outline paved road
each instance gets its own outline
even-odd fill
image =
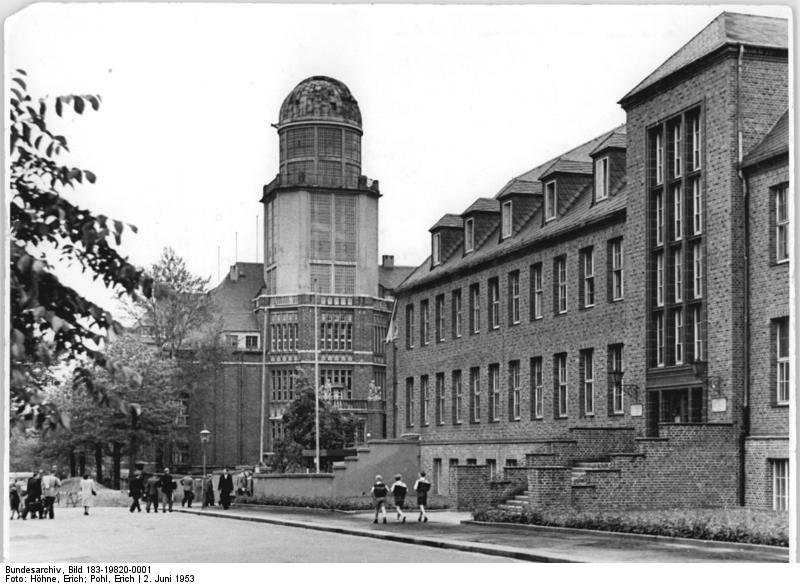
[[[468,563],[507,562],[511,560],[486,555],[455,551],[289,527],[250,522],[235,522],[225,519],[178,513],[166,514],[129,513],[126,508],[93,508],[89,517],[83,516],[81,508],[56,508],[56,520],[9,521],[9,548],[7,560],[13,562],[318,562],[413,562]]]

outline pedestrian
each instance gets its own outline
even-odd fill
[[[401,474],[397,474],[395,477],[395,481],[391,487],[391,492],[393,496],[395,506],[397,513],[397,520],[406,523],[406,515],[403,510],[407,491],[407,485],[402,480]]]
[[[229,509],[231,498],[231,494],[234,490],[233,478],[228,472],[227,468],[223,468],[223,473],[220,477],[218,484],[219,496],[219,500],[225,510]]]
[[[426,473],[423,471],[419,471],[419,476],[414,485],[414,490],[417,494],[417,503],[420,509],[420,514],[417,522],[428,522],[428,517],[426,513],[425,506],[427,506],[427,495],[431,486],[430,482],[426,478]]]
[[[58,490],[61,485],[61,480],[51,471],[42,477],[42,488],[44,499],[44,508],[43,513],[48,516],[49,519],[54,519],[54,505]]]
[[[386,514],[386,497],[388,493],[388,490],[382,479],[382,475],[376,475],[374,484],[371,489],[371,493],[375,509],[375,517],[373,521],[374,525],[378,523],[378,516],[380,511],[382,517],[382,521],[385,525],[387,523]]]
[[[208,473],[202,481],[203,503],[203,507],[211,506],[214,507],[215,503],[212,475]]]
[[[194,498],[194,479],[191,475],[187,473],[181,480],[181,484],[183,491],[182,507],[187,504],[190,509]]]
[[[9,497],[11,512],[11,519],[14,519],[14,515],[16,512],[17,518],[21,517],[19,508],[21,500],[18,488],[15,481],[12,481],[10,487],[10,499]]]
[[[247,475],[245,471],[242,471],[240,475],[238,476],[237,481],[237,495],[242,496],[247,495]]]
[[[94,481],[90,478],[88,474],[84,474],[83,478],[80,482],[80,493],[82,506],[84,507],[84,515],[89,515],[89,509],[94,503],[94,498],[96,494]]]
[[[37,514],[40,519],[44,517],[43,514],[41,496],[42,498],[42,488],[40,471],[34,471],[32,477],[28,479],[27,486],[27,494],[25,500],[25,505],[22,514],[22,519],[25,520],[29,512],[32,518],[36,518]]]
[[[166,513],[168,506],[169,512],[173,512],[173,492],[177,487],[176,481],[171,476],[169,468],[165,468],[161,478],[162,506],[162,513]]]
[[[133,499],[129,509],[132,514],[134,510],[141,512],[140,499],[144,494],[145,487],[141,470],[135,469],[134,476],[129,483],[129,496]]]
[[[154,509],[154,513],[158,513],[159,495],[159,489],[161,485],[161,480],[157,474],[153,474],[146,480],[145,484],[146,506],[146,511],[148,514],[152,503]]]

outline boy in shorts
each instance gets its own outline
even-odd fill
[[[417,502],[420,509],[420,514],[417,522],[427,522],[428,518],[424,507],[427,505],[427,495],[431,486],[430,482],[425,478],[426,474],[423,470],[419,472],[419,478],[415,481],[414,489],[417,493]]]
[[[402,476],[398,473],[395,477],[395,482],[391,485],[391,490],[394,500],[395,507],[397,512],[397,520],[405,523],[406,519],[406,515],[403,511],[404,504],[407,491],[407,485],[402,480]]]
[[[377,475],[374,483],[371,489],[371,495],[372,495],[375,508],[375,517],[373,523],[378,524],[378,513],[382,513],[383,524],[387,524],[386,513],[386,497],[388,493],[387,486],[383,483],[381,475]]]

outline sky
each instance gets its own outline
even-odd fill
[[[165,246],[173,247],[194,273],[210,278],[213,287],[234,261],[263,261],[261,191],[278,170],[277,118],[282,100],[302,79],[325,74],[345,82],[358,102],[363,116],[362,173],[380,181],[379,254],[392,254],[399,265],[418,265],[429,255],[429,228],[445,213],[462,213],[477,197],[492,197],[511,178],[626,121],[618,100],[724,10],[791,18],[787,7],[727,5],[696,6],[420,5],[130,4],[33,4],[5,21],[5,72],[25,68],[33,97],[98,93],[103,101],[99,111],[52,120],[51,125],[68,138],[72,152],[64,161],[94,171],[98,182],[66,195],[96,212],[137,226],[139,234],[125,233],[121,250],[136,265],[151,266]],[[65,271],[62,278],[100,303],[109,297],[84,274]]]

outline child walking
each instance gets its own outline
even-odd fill
[[[419,476],[414,485],[414,489],[417,494],[417,503],[420,509],[420,514],[417,522],[428,522],[428,519],[425,508],[427,504],[427,495],[431,486],[430,482],[426,478],[426,473],[423,471],[419,471]]]
[[[388,492],[387,487],[383,482],[381,475],[377,475],[374,483],[371,489],[371,495],[372,495],[375,507],[375,517],[373,523],[377,525],[379,512],[382,514],[382,521],[385,525],[387,523],[386,514],[386,497]]]
[[[395,477],[395,482],[391,485],[391,490],[394,500],[395,507],[397,512],[397,520],[406,523],[406,515],[403,511],[403,509],[407,492],[407,485],[402,480],[401,474],[397,474]]]

